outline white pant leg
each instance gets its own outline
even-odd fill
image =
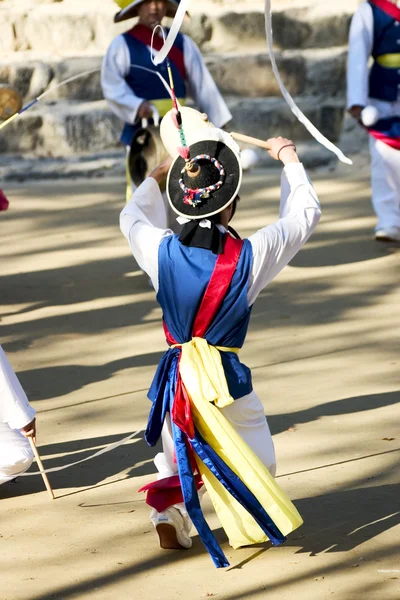
[[[168,413],[165,420],[162,432],[162,438],[163,452],[157,454],[154,460],[154,463],[158,471],[157,480],[173,476],[178,474],[178,468],[176,462],[174,461],[175,453],[172,432],[170,414]],[[173,505],[174,508],[177,508],[185,519],[185,528],[188,534],[190,532],[192,525],[186,510],[184,502]],[[153,507],[150,517],[153,523],[155,522],[159,514]]]
[[[232,404],[220,410],[237,432],[268,469],[273,477],[276,472],[276,461],[274,445],[262,404],[256,393],[253,391],[248,395],[237,400]]]
[[[376,230],[385,229],[396,228],[400,230],[400,151],[392,148],[381,141],[370,136],[371,170],[372,201],[374,209],[378,219]]]
[[[4,483],[16,477],[27,470],[31,465],[33,461],[33,454],[28,439],[18,431],[12,429],[5,423],[0,422],[0,484]]]

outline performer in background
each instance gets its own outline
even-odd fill
[[[221,522],[233,547],[258,543],[270,538],[275,545],[283,542],[286,535],[302,523],[300,516],[273,479],[276,468],[274,446],[261,402],[253,389],[250,369],[239,361],[238,353],[245,340],[252,307],[258,295],[293,258],[310,236],[319,221],[320,207],[316,194],[298,157],[293,143],[283,138],[269,140],[271,157],[283,162],[280,215],[277,222],[261,229],[242,242],[229,225],[238,205],[242,172],[238,148],[228,133],[208,127],[195,144],[188,143],[190,159],[178,156],[170,168],[171,158],[156,168],[135,192],[120,216],[121,229],[139,265],[151,278],[163,311],[164,328],[169,349],[161,360],[148,396],[153,403],[146,433],[146,441],[153,446],[162,435],[163,451],[155,459],[159,479],[142,489],[148,492],[146,501],[152,507],[151,520],[157,530],[162,548],[190,548],[193,543],[189,535],[192,521],[218,568],[228,564],[202,515],[196,491],[205,483]],[[168,174],[167,196],[183,227],[180,237],[161,227],[159,216],[162,199],[159,185]],[[166,115],[162,124],[162,136],[166,146],[170,145],[174,126],[168,127],[170,115]],[[185,130],[185,112],[183,108],[183,130]]]
[[[350,28],[347,80],[347,103],[350,114],[365,125],[370,132],[372,200],[374,209],[378,219],[375,232],[376,239],[383,241],[400,241],[400,13],[399,2],[392,0],[371,0],[362,4],[354,15]],[[372,55],[373,59],[373,67],[369,70],[369,61]]]
[[[122,9],[114,18],[117,23],[138,16],[138,23],[125,33],[116,37],[107,50],[102,67],[102,87],[104,96],[110,108],[125,124],[121,138],[129,153],[135,133],[141,126],[143,119],[147,120],[150,125],[154,125],[153,112],[161,118],[173,107],[169,94],[158,76],[142,69],[137,69],[133,65],[159,72],[168,81],[166,62],[156,68],[151,59],[151,41],[154,27],[163,21],[164,17],[174,17],[179,3],[173,0],[115,0]],[[197,46],[188,36],[179,33],[169,54],[177,97],[182,105],[189,94],[201,112],[205,112],[214,125],[221,128],[231,120],[231,114],[208,70]],[[158,31],[154,38],[154,51],[160,50],[164,42]],[[128,166],[127,173],[128,182],[127,191],[127,200],[131,197],[132,191]]]
[[[0,345],[0,484],[13,479],[28,469],[31,465],[34,457],[27,436],[36,436],[36,426],[35,411],[30,405],[23,389],[3,350]]]

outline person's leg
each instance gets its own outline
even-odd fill
[[[192,545],[192,541],[189,535],[192,527],[192,524],[183,502],[175,502],[165,508],[158,510],[153,506],[153,496],[150,500],[148,494],[148,503],[152,508],[150,519],[156,529],[159,536],[160,546],[165,549],[189,549]],[[162,438],[163,452],[157,454],[154,460],[155,465],[158,471],[157,481],[177,476],[178,470],[175,460],[175,453],[171,427],[170,415],[168,414],[166,418],[162,432]],[[163,495],[163,490],[159,490],[159,494]]]
[[[391,148],[387,144],[375,139],[370,136],[372,202],[378,221],[376,227],[377,238],[384,238],[385,232],[392,236],[396,239],[398,233],[400,241],[400,152]]]
[[[232,404],[220,410],[237,432],[254,452],[269,470],[272,476],[275,476],[276,470],[276,461],[274,445],[262,403],[254,391],[249,395],[237,400]]]

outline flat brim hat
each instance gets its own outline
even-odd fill
[[[186,169],[187,161],[179,155],[175,159],[168,174],[166,190],[169,203],[176,214],[191,220],[201,220],[219,213],[230,205],[238,195],[242,179],[242,170],[238,154],[222,141],[213,139],[205,139],[190,145],[190,161],[196,166],[195,173],[191,173]]]
[[[133,2],[130,0],[114,0],[121,9],[114,17],[114,22],[118,23],[131,18],[138,16],[138,8],[145,0],[134,0]],[[173,18],[175,15],[180,2],[174,0],[167,0],[167,11],[166,16]]]

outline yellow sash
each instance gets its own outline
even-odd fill
[[[149,102],[155,106],[158,112],[160,117],[164,117],[171,109],[173,105],[171,98],[166,98],[168,99],[153,100],[149,100]],[[182,107],[185,103],[185,99],[178,99],[178,101]]]
[[[388,54],[382,55],[376,58],[376,62],[382,66],[388,68],[400,68],[400,53],[394,53],[392,54]]]
[[[279,487],[265,466],[234,429],[219,409],[235,402],[229,393],[219,351],[238,353],[238,349],[210,346],[204,338],[194,338],[189,342],[183,344],[180,365],[180,373],[187,392],[190,398],[193,418],[196,427],[205,440],[243,482],[259,501],[283,535],[287,535],[301,525],[303,521],[297,510],[287,496]],[[196,455],[198,467],[219,519],[228,536],[232,548],[264,542],[268,539],[252,517],[229,493]]]

